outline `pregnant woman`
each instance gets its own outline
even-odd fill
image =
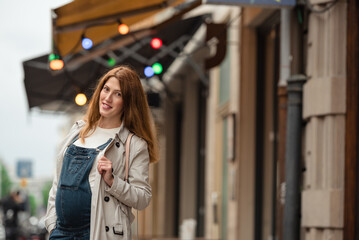
[[[119,66],[109,71],[100,79],[90,102],[84,119],[76,122],[65,139],[57,157],[56,172],[50,192],[45,223],[47,229],[50,233],[50,239],[81,240],[131,239],[131,223],[134,218],[130,208],[141,210],[147,207],[152,197],[149,181],[149,163],[158,161],[158,149],[155,130],[146,97],[138,75],[135,71],[126,66]],[[129,154],[128,167],[126,167],[126,150]],[[125,149],[128,142],[129,149]]]

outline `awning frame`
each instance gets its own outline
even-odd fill
[[[180,20],[183,15],[202,4],[202,0],[191,0],[174,7],[173,7],[166,13],[166,17],[162,17],[162,20],[157,25],[147,28],[137,30],[123,36],[115,42],[111,42],[105,41],[92,48],[91,50],[83,50],[80,52],[72,54],[68,54],[65,56],[61,56],[65,64],[64,68],[68,68],[70,70],[74,69],[87,62],[97,57],[105,54],[121,47],[132,43],[137,40],[154,34],[163,28],[175,21]],[[53,19],[53,39],[55,40],[56,30],[56,19]],[[53,43],[53,53],[59,53],[57,46],[55,41]],[[79,46],[81,38],[72,49],[75,49]],[[85,26],[86,20],[85,22],[80,26]],[[172,0],[167,2],[168,5],[169,3],[175,0]],[[108,16],[109,18],[115,16]],[[72,28],[73,31],[76,28]],[[61,72],[62,70],[57,71]]]
[[[176,0],[168,0],[158,4],[157,4],[138,9],[111,15],[94,19],[84,21],[77,23],[67,25],[63,26],[56,26],[56,14],[53,10],[54,26],[53,24],[54,30],[54,34],[85,29],[93,26],[104,25],[115,22],[119,19],[149,12],[161,9],[168,7],[171,3],[175,1]]]

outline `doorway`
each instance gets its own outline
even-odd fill
[[[277,177],[277,152],[278,140],[277,136],[278,128],[278,99],[277,90],[279,75],[279,50],[280,28],[280,13],[278,10],[270,17],[257,30],[257,72],[256,105],[256,128],[255,159],[255,201],[254,234],[254,240],[261,240],[274,239],[278,234],[276,231],[276,215]]]

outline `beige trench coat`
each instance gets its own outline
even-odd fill
[[[96,170],[96,175],[94,189],[92,194],[91,205],[90,240],[131,239],[131,224],[134,218],[131,209],[134,208],[140,210],[146,208],[149,204],[152,196],[149,181],[149,155],[146,142],[135,135],[132,138],[130,146],[129,167],[129,183],[124,181],[125,175],[125,144],[127,137],[130,131],[122,125],[119,131],[111,142],[102,153],[113,163],[113,169],[114,181],[112,187],[109,187],[102,179],[100,174]],[[79,132],[86,122],[83,121],[77,121],[64,141],[57,157],[56,171],[51,189],[49,195],[48,206],[45,221],[46,228],[49,232],[55,227],[57,219],[55,205],[55,200],[58,182],[62,167],[63,155],[71,141]]]

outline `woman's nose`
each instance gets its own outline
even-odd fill
[[[112,100],[112,96],[111,98],[112,94],[110,93],[109,93],[105,96],[105,100],[109,102],[113,101]]]

